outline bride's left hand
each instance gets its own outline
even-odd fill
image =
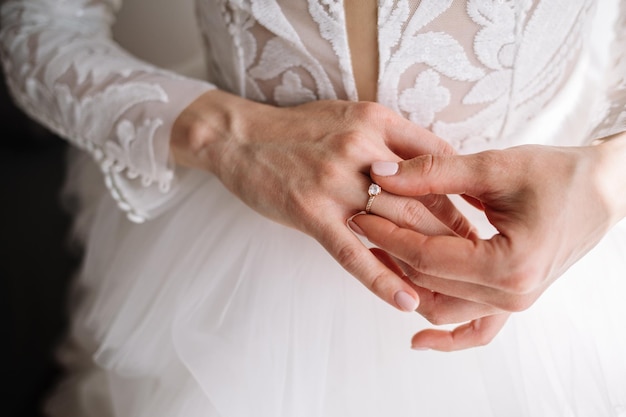
[[[488,240],[451,236],[428,236],[400,227],[381,217],[370,215],[360,215],[353,219],[369,240],[412,268],[403,268],[413,283],[421,289],[420,312],[433,323],[469,322],[451,332],[430,329],[419,333],[413,338],[413,346],[441,350],[454,350],[488,343],[504,324],[509,313],[528,309],[550,285],[599,241],[610,228],[626,214],[625,176],[626,135],[600,145],[574,148],[560,148],[534,145],[463,156],[422,156],[399,163],[397,173],[393,174],[395,163],[377,163],[373,165],[372,178],[388,192],[408,196],[419,196],[429,194],[465,194],[480,202],[488,219],[499,232]]]

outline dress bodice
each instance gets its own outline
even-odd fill
[[[594,14],[594,1],[580,0],[569,2],[565,8],[560,2],[546,0],[496,1],[474,0],[460,2],[434,0],[406,1],[383,0],[378,5],[378,101],[415,122],[432,130],[461,150],[467,141],[491,142],[505,139],[540,112],[568,79],[579,57]],[[315,99],[357,99],[342,2],[321,0],[251,1],[200,0],[200,24],[208,45],[208,58],[213,79],[221,87],[252,99],[283,105],[291,105]]]
[[[182,77],[135,59],[111,41],[110,29],[121,0],[11,0],[2,7],[2,56],[10,90],[27,113],[89,152],[99,161],[113,195],[135,221],[150,217],[162,209],[177,188],[173,165],[169,162],[169,133],[177,114],[200,94],[215,86],[254,100],[285,106],[321,99],[358,100],[342,0],[196,0],[197,17],[204,41],[210,79],[204,81]],[[619,1],[573,0],[565,3],[555,0],[378,0],[378,62],[377,101],[415,122],[430,129],[464,153],[528,142],[530,134],[522,134],[566,91],[574,100],[561,100],[557,111],[564,126],[568,117],[578,117],[583,108],[587,122],[569,144],[576,144],[626,129],[626,57],[626,5]],[[540,137],[531,138],[538,143],[563,144],[551,127]],[[599,22],[599,13],[614,20]]]

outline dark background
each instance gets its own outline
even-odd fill
[[[70,251],[67,243],[70,218],[61,206],[60,191],[64,177],[64,161],[67,144],[25,117],[12,103],[3,80],[0,84],[0,183],[0,193],[0,315],[5,336],[2,354],[4,364],[4,394],[7,398],[2,403],[2,415],[8,417],[41,417],[41,401],[61,373],[54,361],[54,349],[62,336],[66,325],[65,302],[68,284],[78,265],[79,254],[74,250]]]
[[[70,219],[61,207],[59,192],[64,178],[64,157],[68,145],[32,122],[11,104],[0,69],[0,182],[0,316],[5,342],[0,344],[2,349],[4,385],[0,416],[5,417],[42,417],[39,411],[42,398],[60,374],[54,365],[53,350],[62,336],[66,321],[65,302],[68,283],[77,267],[79,254],[68,251],[67,239]],[[182,71],[191,76],[204,77],[202,47],[194,16],[194,2],[190,0],[150,0],[126,0],[119,14],[113,30],[115,39],[139,57],[160,66]]]

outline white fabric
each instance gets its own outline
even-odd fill
[[[47,406],[53,416],[179,416],[262,417],[299,416],[626,416],[626,335],[622,321],[626,316],[626,224],[617,225],[598,246],[572,268],[530,310],[515,315],[490,346],[450,354],[409,351],[410,335],[428,325],[418,316],[397,312],[370,294],[309,237],[266,220],[242,204],[208,174],[175,172],[168,164],[167,141],[173,118],[200,93],[216,86],[256,100],[285,105],[326,98],[357,99],[341,0],[197,0],[196,10],[206,47],[210,83],[179,76],[133,59],[110,40],[109,29],[119,0],[13,0],[2,6],[2,58],[12,93],[30,114],[91,153],[99,161],[114,199],[94,182],[94,168],[87,163],[73,165],[68,185],[82,200],[77,226],[86,243],[86,258],[77,283],[71,336],[61,356],[71,373]],[[527,143],[578,145],[626,129],[625,34],[626,5],[621,0],[521,0],[517,1],[379,0],[379,55],[378,100],[411,120],[428,126],[462,152]],[[123,207],[133,220],[154,219],[141,225],[130,223],[116,205]]]
[[[174,179],[174,169],[169,160],[169,141],[171,128],[177,115],[201,93],[213,87],[208,83],[179,76],[147,64],[132,57],[111,40],[110,27],[114,20],[113,13],[121,7],[119,1],[53,0],[7,2],[2,9],[2,27],[3,61],[9,89],[25,111],[58,134],[91,153],[98,162],[105,177],[106,184],[119,207],[127,212],[130,219],[140,222],[165,210],[180,189]]]

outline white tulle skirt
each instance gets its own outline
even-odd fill
[[[86,238],[85,262],[75,285],[72,329],[60,356],[69,373],[46,405],[50,415],[62,417],[175,417],[227,417],[510,416],[626,416],[626,224],[619,225],[591,252],[572,268],[527,311],[514,315],[493,342],[487,346],[454,353],[410,350],[411,335],[429,324],[418,315],[399,312],[376,298],[339,266],[313,239],[261,217],[232,196],[216,179],[209,176],[173,210],[141,226],[128,221],[106,194],[85,207],[78,221]],[[84,182],[90,177],[83,173],[79,178]]]

